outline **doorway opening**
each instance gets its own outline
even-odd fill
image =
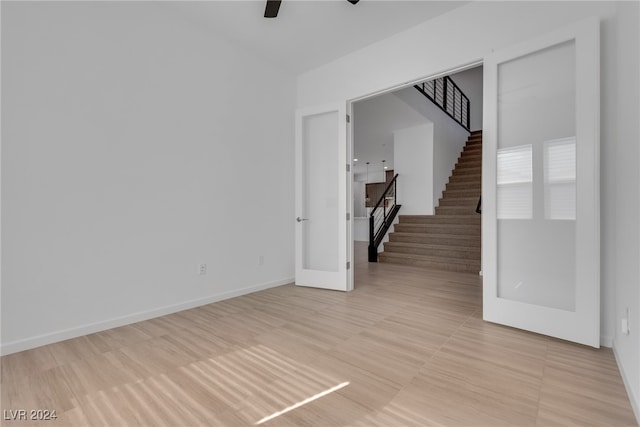
[[[347,107],[352,119],[350,146],[352,175],[350,194],[353,215],[351,249],[353,262],[360,268],[367,268],[370,259],[371,222],[376,229],[384,216],[394,204],[402,206],[382,237],[376,251],[382,255],[379,260],[383,262],[392,262],[398,259],[400,264],[418,265],[422,262],[437,260],[439,247],[447,240],[446,236],[437,236],[436,243],[418,242],[425,236],[411,236],[400,233],[392,234],[400,219],[415,221],[424,216],[435,216],[447,184],[471,132],[482,129],[482,104],[483,68],[481,63],[475,63],[400,87],[351,101]],[[469,214],[477,229],[475,238],[467,239],[454,237],[453,243],[474,245],[471,250],[463,246],[449,251],[450,256],[463,258],[475,250],[479,273],[479,216],[475,212],[480,190],[480,175],[472,185],[477,195]],[[425,82],[435,89],[431,94],[435,100],[427,97],[423,90]],[[447,104],[445,81],[459,92],[451,90]],[[395,259],[391,259],[391,252],[394,248],[400,251]],[[457,192],[468,199],[473,191]],[[464,110],[461,101],[468,97],[468,107]],[[388,185],[397,174],[397,179],[392,188]],[[482,162],[478,154],[473,161]],[[390,192],[382,195],[386,186]],[[390,243],[390,234],[395,241]],[[466,230],[455,230],[458,234]],[[458,199],[455,203],[466,202]],[[389,256],[383,256],[386,250]],[[434,263],[431,268],[438,268]]]

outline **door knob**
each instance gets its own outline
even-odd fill
[[[298,222],[308,221],[308,219],[306,218],[297,217],[296,220]]]

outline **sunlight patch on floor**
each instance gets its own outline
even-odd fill
[[[318,399],[347,386],[351,383],[348,382],[344,382],[299,402],[264,418],[255,423],[255,425],[259,425],[302,406],[313,401]]]

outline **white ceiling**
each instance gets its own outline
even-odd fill
[[[304,72],[326,63],[468,3],[464,1],[398,1],[362,0],[354,6],[345,0],[283,0],[278,17],[271,19],[263,17],[266,0],[237,0],[233,1],[183,1],[162,3],[194,22],[204,25],[212,31],[238,45],[283,66],[295,73]]]

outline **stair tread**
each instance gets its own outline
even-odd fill
[[[475,218],[479,218],[479,216],[470,214],[468,215],[399,215],[400,220],[401,222],[403,218],[405,219],[409,218],[413,219],[432,218],[448,218],[452,219],[455,218],[457,219],[461,217]]]
[[[458,172],[454,172],[453,171],[449,178],[460,177],[469,177],[469,176],[481,178],[482,174],[482,169],[480,168],[468,168],[463,171],[466,173],[460,173],[459,169]]]
[[[475,214],[475,216],[469,215],[440,215],[431,217],[423,218],[405,218],[400,220],[399,224],[443,224],[447,223],[452,224],[461,224],[480,225],[481,221],[480,215]]]
[[[421,243],[438,244],[445,244],[454,246],[467,245],[471,245],[475,247],[479,247],[481,243],[481,234],[474,235],[439,233],[422,233],[400,232],[396,232],[389,235],[389,242]]]
[[[422,237],[445,238],[449,238],[457,240],[480,240],[480,235],[457,234],[443,233],[428,233],[410,232],[406,232],[401,231],[390,233],[400,237],[417,237],[422,236]]]
[[[474,199],[477,203],[478,197],[470,196],[450,196],[446,199],[451,200],[455,200],[474,201]],[[444,197],[439,200],[446,198]]]
[[[481,182],[467,181],[461,181],[457,182],[456,181],[452,182],[447,182],[447,187],[451,186],[457,189],[464,189],[481,188]],[[463,188],[458,188],[461,187]]]
[[[383,252],[379,253],[379,257],[398,258],[421,260],[436,262],[446,263],[463,264],[474,264],[472,265],[480,264],[480,260],[458,258],[442,257],[435,256],[431,255],[422,255],[418,254],[404,253]]]
[[[444,206],[439,206],[434,209],[449,209],[455,211],[465,211],[472,207],[471,205],[448,205]],[[468,214],[475,213],[475,206],[473,211],[466,213]],[[437,211],[436,210],[436,215],[442,214]],[[443,215],[446,212],[442,212]]]
[[[385,248],[388,246],[392,247],[395,246],[399,247],[432,249],[449,250],[464,251],[476,253],[480,253],[479,247],[475,247],[455,246],[440,244],[423,243],[411,242],[401,242],[395,241],[393,242],[385,242]]]
[[[463,164],[457,163],[455,166],[454,171],[459,170],[466,170],[464,171],[471,170],[481,170],[482,166],[480,161],[476,162],[478,163],[467,162],[461,163]]]
[[[480,224],[456,224],[444,223],[440,224],[406,223],[399,223],[395,226],[410,227],[416,227],[431,228],[435,227],[454,228],[469,228],[474,227],[472,228],[480,227]]]
[[[445,190],[443,193],[443,198],[446,197],[473,197],[477,200],[481,193],[480,189],[453,189],[451,190]]]
[[[480,166],[472,166],[462,165],[464,166],[456,167],[453,172],[451,176],[461,176],[476,175],[481,176],[482,171],[482,167]]]
[[[477,174],[471,174],[467,175],[454,175],[450,176],[449,181],[449,183],[462,182],[476,182],[481,183],[480,179],[481,181],[482,176]]]

